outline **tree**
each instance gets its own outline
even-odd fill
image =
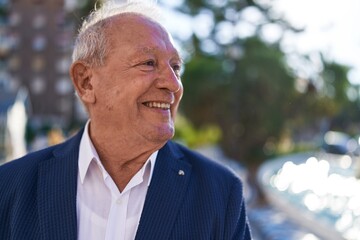
[[[357,90],[352,86],[348,80],[347,76],[349,69],[348,67],[334,62],[330,62],[323,60],[324,69],[321,74],[321,78],[323,81],[323,85],[324,85],[322,94],[330,98],[333,103],[334,108],[333,110],[333,114],[329,116],[329,129],[348,132],[351,134],[352,130],[351,128],[354,122],[359,122],[360,118],[360,114],[358,102],[358,93],[356,93]],[[355,91],[352,101],[349,98],[349,91]]]
[[[211,27],[206,33],[195,31],[190,40],[184,45],[190,50],[190,55],[183,78],[185,90],[182,105],[182,110],[185,114],[198,128],[210,124],[218,124],[222,132],[222,139],[220,144],[227,155],[249,165],[256,165],[276,154],[276,147],[286,134],[291,137],[302,134],[303,130],[309,129],[313,132],[319,131],[319,123],[326,119],[333,119],[333,124],[337,123],[340,115],[350,117],[341,113],[343,109],[347,114],[354,106],[354,102],[350,103],[348,97],[349,83],[346,78],[347,68],[338,64],[326,62],[323,58],[323,72],[313,74],[312,79],[303,79],[306,84],[304,91],[298,91],[295,86],[300,80],[296,72],[288,67],[285,55],[280,48],[281,34],[277,40],[270,42],[264,37],[263,30],[270,25],[276,25],[281,31],[302,31],[293,28],[285,21],[274,17],[271,13],[271,7],[262,5],[254,1],[206,0],[196,0],[179,5],[178,10],[195,17],[205,16]],[[243,22],[251,24],[252,34],[244,36],[239,33],[239,27]],[[249,20],[243,16],[250,10],[252,15],[259,15],[256,22]],[[305,60],[308,56],[302,56]]]
[[[205,15],[213,21],[213,26],[206,35],[194,32],[191,41],[193,52],[187,64],[183,79],[185,90],[182,106],[182,110],[189,119],[198,127],[208,124],[218,124],[222,132],[221,146],[227,155],[249,164],[261,162],[266,158],[264,147],[269,138],[277,140],[280,136],[285,123],[285,119],[295,93],[294,88],[294,79],[286,65],[284,55],[277,44],[267,44],[259,38],[260,31],[268,23],[277,22],[279,26],[290,28],[288,24],[280,19],[274,20],[270,14],[269,9],[252,1],[206,1],[198,0],[185,3],[177,9],[183,12],[195,16]],[[242,15],[243,11],[250,8],[263,17],[263,21],[253,24],[254,30],[254,37],[242,37],[234,34],[244,20]]]
[[[257,38],[250,38],[242,42],[244,50],[243,56],[238,59],[225,59],[214,56],[196,56],[187,63],[185,72],[183,76],[185,89],[183,103],[183,111],[199,126],[206,123],[215,122],[219,124],[223,134],[221,145],[229,157],[239,159],[248,164],[259,163],[267,157],[264,148],[268,139],[279,140],[293,100],[296,95],[294,88],[294,79],[286,67],[283,54],[278,48],[267,45]]]

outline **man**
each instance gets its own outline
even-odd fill
[[[180,75],[182,61],[168,33],[153,17],[155,7],[142,4],[115,5],[109,2],[91,15],[81,28],[74,48],[73,61],[70,72],[76,92],[89,113],[89,120],[83,130],[64,143],[28,155],[20,159],[4,165],[0,169],[0,239],[138,239],[154,240],[171,239],[191,240],[208,239],[251,239],[240,180],[229,170],[169,140],[174,136],[174,119],[183,91]]]

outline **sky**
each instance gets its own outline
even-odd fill
[[[286,33],[281,44],[285,52],[296,52],[309,55],[311,62],[302,66],[304,74],[305,79],[315,71],[320,71],[321,66],[318,53],[321,52],[326,60],[335,62],[349,66],[351,69],[348,76],[351,83],[360,85],[360,28],[358,25],[360,22],[360,0],[256,0],[258,2],[272,7],[274,14],[282,17],[288,21],[294,26],[306,29],[301,33]],[[179,37],[188,38],[194,28],[203,29],[202,34],[206,34],[206,28],[210,29],[212,25],[206,18],[206,14],[196,18],[190,19],[177,13],[176,20],[169,27],[171,32]],[[254,28],[251,27],[251,22],[261,21],[261,17],[258,11],[253,8],[249,8],[243,12],[243,18],[246,20],[239,24],[238,34],[244,37],[252,35]],[[279,28],[273,24],[264,29],[263,34],[270,42],[277,39],[279,35]],[[182,0],[163,0],[161,1],[174,6],[181,4]],[[175,13],[170,12],[168,19],[172,19]],[[291,64],[296,65],[300,65],[297,59]],[[179,27],[179,23],[183,26],[191,26],[189,27]]]
[[[328,60],[332,60],[339,63],[347,65],[353,68],[349,73],[349,79],[352,84],[360,84],[360,29],[359,25],[360,21],[360,0],[261,0],[264,2],[273,6],[275,11],[286,19],[295,26],[305,28],[304,32],[300,34],[292,35],[291,34],[284,39],[284,44],[285,48],[295,50],[301,53],[310,54],[317,51],[321,51]]]

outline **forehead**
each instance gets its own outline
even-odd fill
[[[144,16],[132,13],[125,13],[112,17],[110,20],[107,31],[108,31],[110,37],[111,45],[115,47],[127,48],[129,50],[131,49],[138,52],[145,53],[150,53],[162,51],[178,55],[178,52],[175,47],[172,39],[169,33],[161,25],[154,21]]]

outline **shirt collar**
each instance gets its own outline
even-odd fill
[[[99,159],[98,155],[94,146],[93,145],[89,135],[89,129],[90,119],[86,124],[84,130],[80,144],[79,151],[79,162],[78,160],[79,168],[79,174],[81,182],[82,183],[83,183],[87,172],[91,162],[93,160]]]
[[[102,164],[95,148],[90,138],[89,134],[89,130],[90,120],[88,120],[85,126],[84,130],[80,144],[79,151],[79,159],[78,164],[79,170],[79,174],[82,185],[89,168],[90,164],[92,161],[96,161],[99,167],[101,168],[102,172],[108,175]],[[149,159],[145,162],[144,166],[140,169],[143,175],[147,166],[150,164],[150,170],[149,177],[147,185],[149,186],[151,181],[158,152],[159,151],[156,151],[150,155]]]
[[[156,160],[158,153],[158,151],[155,151],[154,154],[153,152],[149,158],[148,163],[150,163],[150,172],[148,181],[147,185],[149,186],[152,178],[153,173]]]

